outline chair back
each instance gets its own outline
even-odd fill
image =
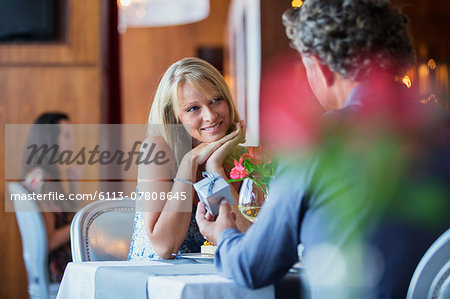
[[[444,293],[448,295],[450,284],[450,229],[446,230],[437,241],[435,241],[425,254],[419,263],[413,275],[407,294],[407,299],[432,298],[444,298]]]
[[[128,198],[121,199],[123,200],[99,201],[91,203],[76,213],[71,224],[71,243],[72,257],[74,262],[89,261],[107,261],[126,260],[128,253],[132,235],[135,210],[135,201]]]
[[[13,202],[16,216],[22,240],[23,256],[28,278],[28,290],[31,296],[39,294],[32,294],[32,290],[40,289],[40,298],[49,298],[49,288],[50,284],[49,280],[48,263],[48,249],[46,229],[38,204],[32,200],[14,200]],[[8,187],[11,194],[26,198],[28,196],[28,192],[23,186],[18,183],[10,183]]]

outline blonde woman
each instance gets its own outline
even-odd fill
[[[171,65],[162,77],[153,102],[148,121],[147,137],[141,148],[143,156],[149,151],[165,153],[158,162],[147,165],[141,164],[138,169],[138,190],[145,198],[158,193],[158,200],[140,200],[137,205],[142,204],[137,210],[128,260],[159,259],[172,259],[179,253],[199,252],[204,239],[198,230],[194,217],[198,198],[191,185],[201,179],[203,171],[218,173],[225,179],[233,166],[234,157],[241,155],[241,148],[237,145],[245,140],[245,130],[224,79],[216,69],[208,63],[198,58],[185,58]],[[232,208],[235,212],[239,228],[245,231],[251,225],[237,210],[238,185],[232,185],[231,190],[236,203]],[[187,200],[181,200],[184,196]]]

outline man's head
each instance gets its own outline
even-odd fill
[[[334,82],[326,82],[328,74],[325,72],[325,82],[318,81],[317,77],[313,79],[315,71],[328,70],[342,79],[357,82],[364,81],[374,73],[387,73],[394,75],[402,75],[414,62],[415,56],[411,42],[406,28],[407,18],[391,5],[388,0],[306,0],[301,8],[287,10],[283,16],[283,22],[288,36],[292,41],[293,46],[299,51],[303,58],[311,86],[319,101],[324,97],[322,88],[326,87],[322,83],[329,84]],[[313,68],[316,61],[319,65]]]

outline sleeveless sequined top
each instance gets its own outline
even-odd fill
[[[144,220],[144,215],[141,208],[136,210],[133,228],[133,233],[128,256],[128,260],[136,261],[137,260],[148,260],[161,259],[155,252],[149,239],[145,231]],[[196,206],[193,205],[192,213],[189,226],[186,237],[177,254],[200,252],[200,248],[205,240],[199,231],[198,227],[195,220]]]

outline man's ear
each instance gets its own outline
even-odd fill
[[[324,86],[329,86],[333,85],[335,79],[334,77],[334,73],[330,70],[328,66],[321,64],[320,60],[315,56],[311,56],[312,59],[316,68],[317,73],[318,73],[321,80],[323,80]]]

